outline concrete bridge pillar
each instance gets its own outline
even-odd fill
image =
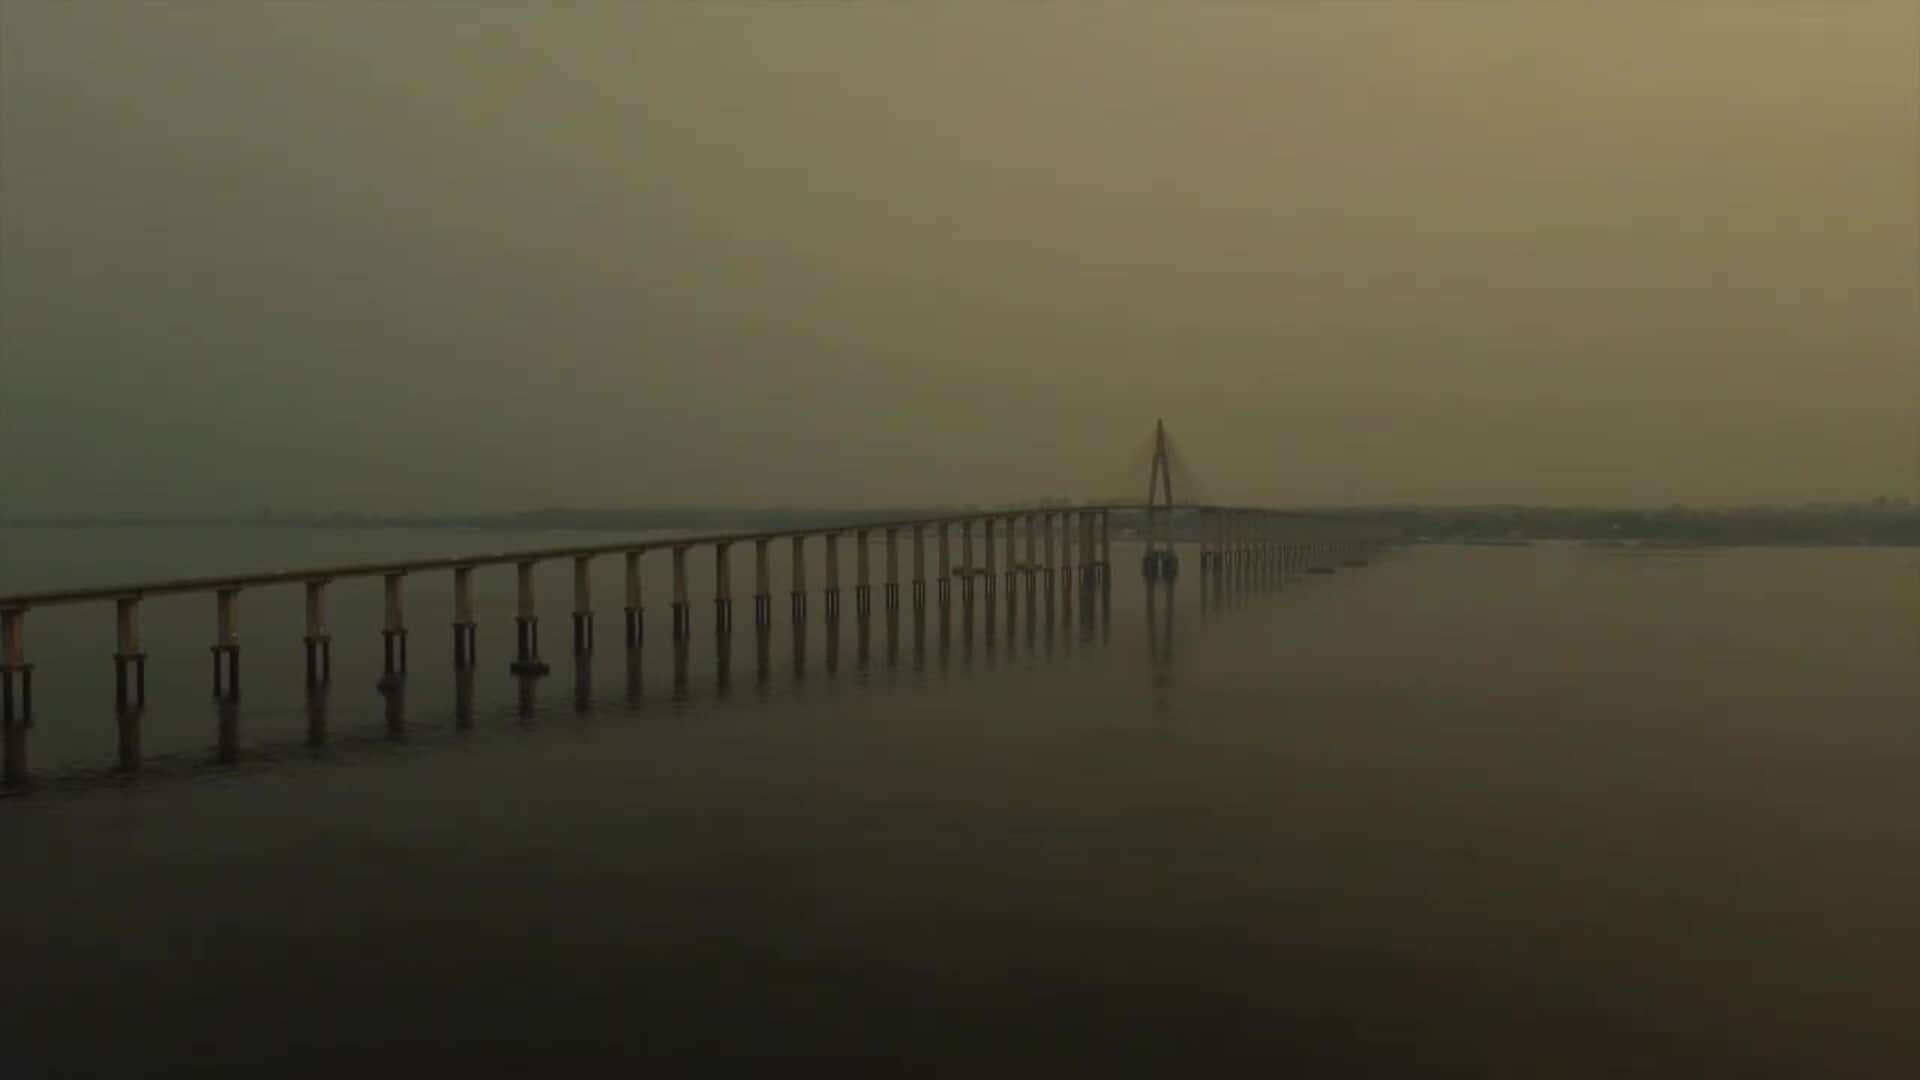
[[[1082,554],[1082,593],[1088,593],[1097,582],[1099,553],[1095,542],[1096,532],[1095,513],[1084,511],[1079,514],[1081,532],[1080,547]]]
[[[840,610],[841,587],[839,563],[839,534],[829,531],[824,537],[826,586],[824,591],[825,619],[828,626],[836,626],[839,620]]]
[[[1020,517],[1024,538],[1024,556],[1022,569],[1029,597],[1034,593],[1038,575],[1039,514],[1028,513]]]
[[[145,705],[144,654],[141,648],[138,620],[140,597],[136,595],[116,599],[116,705],[122,709]]]
[[[454,569],[454,619],[452,624],[454,651],[454,666],[457,671],[468,671],[476,665],[477,626],[475,620],[472,587],[473,566],[459,566]]]
[[[913,568],[912,591],[912,605],[917,621],[923,616],[926,608],[926,558],[924,529],[922,525],[917,524],[912,527]]]
[[[1223,593],[1230,593],[1234,587],[1237,550],[1237,520],[1232,514],[1222,513],[1219,525],[1219,590]]]
[[[404,615],[404,589],[405,573],[391,573],[383,576],[384,610],[384,622],[382,632],[383,667],[380,685],[382,690],[390,689],[404,676],[407,669],[407,631]]]
[[[509,670],[514,674],[524,676],[543,676],[549,673],[550,667],[540,659],[538,619],[534,583],[535,561],[524,560],[516,563],[516,654]]]
[[[29,775],[27,733],[33,724],[32,667],[26,660],[25,633],[26,609],[10,608],[0,612],[0,783],[9,788],[26,787]]]
[[[997,593],[997,569],[996,519],[990,516],[983,519],[982,525],[985,562],[984,566],[983,585],[986,596],[991,604]]]
[[[942,521],[937,528],[937,563],[938,573],[936,591],[943,627],[946,623],[950,605],[952,576],[949,523]]]
[[[594,650],[594,618],[592,606],[591,571],[592,556],[574,556],[572,563],[573,574],[572,637],[573,654],[577,657],[588,655]]]
[[[731,632],[733,625],[733,609],[732,604],[730,543],[717,541],[714,545],[715,567],[715,633],[723,637]]]
[[[791,538],[791,611],[793,624],[797,627],[804,626],[806,618],[806,603],[807,599],[806,584],[805,537],[800,535],[796,535]],[[796,641],[801,640],[803,636],[796,634]]]
[[[1059,516],[1060,532],[1060,589],[1063,601],[1070,602],[1073,589],[1074,573],[1073,534],[1073,511],[1062,511]]]
[[[628,651],[639,649],[644,643],[644,593],[642,567],[644,548],[623,552],[623,605],[624,639]]]
[[[213,665],[213,695],[218,707],[219,724],[217,758],[222,764],[229,764],[238,759],[238,703],[240,688],[236,604],[239,588],[225,588],[216,591],[216,622],[215,643],[212,647]]]
[[[1041,584],[1048,594],[1050,604],[1055,578],[1056,557],[1054,529],[1054,514],[1050,511],[1043,511],[1039,516],[1042,535],[1043,558],[1041,573]]]
[[[140,718],[145,704],[145,654],[141,649],[138,621],[140,596],[119,597],[116,602],[115,701],[118,732],[118,771],[137,772],[142,759]]]
[[[759,538],[754,541],[755,577],[755,623],[758,628],[770,628],[771,618],[770,571],[769,549],[771,540],[767,538]]]
[[[961,546],[961,588],[963,607],[970,611],[974,593],[974,573],[976,569],[973,548],[973,523],[970,519],[959,522]]]
[[[1100,562],[1100,577],[1103,584],[1111,580],[1111,544],[1110,511],[1102,509],[1099,514]]]
[[[1240,590],[1252,590],[1254,586],[1254,536],[1256,536],[1256,524],[1252,515],[1241,515],[1240,520]]]
[[[687,563],[688,545],[681,544],[672,546],[673,594],[671,607],[672,615],[672,636],[675,643],[684,643],[691,638],[691,617]]]
[[[237,634],[236,600],[239,590],[235,588],[227,588],[216,591],[216,627],[215,642],[212,647],[213,663],[213,695],[218,701],[237,699],[239,692],[239,642]]]
[[[1004,547],[1005,562],[1004,581],[1010,612],[1013,607],[1019,574],[1019,560],[1017,550],[1018,530],[1023,518],[1017,515],[1005,518],[1003,523],[1005,528]]]
[[[856,590],[856,612],[864,619],[871,611],[870,547],[870,531],[862,529],[855,532],[857,577]]]
[[[305,684],[308,691],[315,691],[331,682],[331,638],[327,629],[325,600],[328,581],[315,578],[304,583],[305,601],[305,627],[303,638],[305,669]]]
[[[884,604],[890,616],[899,610],[899,589],[898,528],[889,527],[884,530],[886,569]]]

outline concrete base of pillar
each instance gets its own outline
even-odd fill
[[[218,700],[226,701],[237,700],[239,693],[239,645],[216,645],[211,647],[213,666],[213,696]]]
[[[1168,550],[1148,551],[1142,558],[1142,575],[1146,580],[1156,582],[1170,582],[1177,579],[1179,571],[1179,560],[1175,552]]]
[[[454,667],[458,672],[473,668],[476,662],[477,630],[476,624],[469,622],[457,622],[452,624],[454,647]]]
[[[29,777],[27,731],[33,726],[32,664],[0,668],[0,785],[8,789],[21,789],[27,786]]]
[[[551,667],[539,658],[538,618],[534,616],[518,616],[516,620],[516,657],[510,665],[510,673],[522,676],[543,676],[550,673]]]
[[[117,713],[142,708],[146,703],[146,654],[142,652],[115,654],[115,704]]]
[[[331,639],[329,635],[322,634],[303,636],[305,660],[305,687],[310,691],[327,684],[331,677]]]
[[[408,668],[407,647],[407,632],[403,629],[383,630],[383,666],[381,682],[381,689],[388,689],[404,675]]]

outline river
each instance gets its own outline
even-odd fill
[[[208,690],[212,602],[205,596],[149,602],[148,771],[130,782],[112,778],[111,608],[33,612],[36,792],[0,802],[6,905],[0,1047],[30,1075],[100,1075],[111,1069],[300,1072],[418,1062],[436,1071],[579,1067],[605,1057],[687,1065],[828,1061],[865,1071],[970,1073],[1014,1061],[1029,1070],[1186,1071],[1217,1057],[1326,1076],[1902,1076],[1920,1066],[1920,868],[1920,554],[1897,550],[1746,550],[1640,553],[1556,545],[1521,548],[1422,547],[1222,604],[1203,599],[1191,555],[1171,605],[1145,598],[1134,548],[1119,544],[1110,612],[1028,632],[1024,610],[993,641],[875,622],[863,662],[850,601],[834,654],[817,628],[796,666],[781,579],[764,679],[745,602],[724,679],[702,602],[682,679],[666,639],[662,568],[649,569],[649,641],[635,671],[619,647],[617,559],[599,567],[600,648],[581,674],[566,649],[567,568],[541,577],[550,675],[524,694],[507,672],[509,573],[482,581],[481,665],[460,720],[444,575],[409,581],[413,671],[399,703],[378,693],[378,583],[336,585],[336,675],[315,749],[300,684],[298,590],[244,596],[240,763],[211,762],[217,720]],[[0,589],[600,540],[597,535],[184,529],[0,530]]]

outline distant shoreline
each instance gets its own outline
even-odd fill
[[[1395,529],[1412,542],[1504,546],[1546,541],[1584,542],[1595,547],[1920,547],[1920,506],[1893,502],[1867,505],[1709,509],[1678,507],[1657,509],[1509,507],[1455,508],[1421,507],[1302,507],[1296,512],[1346,521],[1360,520]],[[995,507],[904,507],[862,510],[807,508],[770,509],[674,508],[599,510],[559,508],[509,512],[404,515],[360,512],[234,515],[62,514],[0,516],[0,528],[139,528],[432,529],[485,531],[663,531],[785,530],[967,513],[994,515]],[[1137,521],[1137,513],[1117,512],[1117,530],[1124,536]]]

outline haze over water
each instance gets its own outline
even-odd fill
[[[795,682],[780,617],[768,687],[754,685],[751,632],[736,634],[732,688],[718,692],[701,604],[688,692],[676,703],[667,652],[652,650],[639,704],[629,702],[619,648],[604,648],[584,713],[562,647],[531,716],[518,716],[504,662],[505,597],[485,603],[475,729],[454,732],[439,618],[419,617],[404,744],[388,745],[369,617],[338,641],[330,749],[306,761],[297,709],[297,628],[244,624],[250,666],[242,719],[254,763],[212,768],[201,605],[153,616],[157,685],[149,722],[172,756],[131,786],[57,783],[1,814],[20,923],[5,1028],[12,1051],[88,1073],[113,1061],[340,1064],[414,1052],[447,1066],[620,1057],[770,1062],[795,1053],[961,1070],[1004,1059],[1168,1068],[1219,1055],[1366,1074],[1613,1076],[1644,1066],[1671,1075],[1901,1075],[1920,1059],[1909,960],[1920,951],[1914,762],[1920,759],[1920,635],[1912,551],[1746,550],[1649,555],[1555,545],[1531,549],[1426,547],[1203,612],[1192,575],[1178,585],[1170,654],[1150,639],[1141,582],[1118,573],[1109,628],[971,650],[888,664],[878,624],[872,664],[860,671],[849,604],[840,673],[828,676],[818,640]],[[110,704],[94,681],[83,694],[52,691],[34,736],[50,758],[111,760]],[[46,621],[35,643],[46,674],[105,667],[105,628]],[[395,534],[385,550],[447,542]]]
[[[1243,505],[1731,505],[1874,500],[1889,515],[1920,477],[1920,9],[1909,0],[1693,0],[1013,4],[0,0],[0,592],[611,541],[610,533],[38,526],[58,516],[209,519],[583,509],[1008,506],[1139,497],[1128,455],[1163,416],[1182,450],[1180,500]],[[818,542],[807,636],[789,635],[783,557],[763,673],[736,550],[737,631],[724,651],[713,636],[711,550],[697,551],[685,661],[667,643],[667,556],[648,556],[648,645],[622,650],[618,559],[597,567],[598,651],[569,657],[567,565],[538,569],[548,679],[509,678],[513,579],[504,566],[477,573],[478,670],[452,673],[448,573],[408,578],[411,675],[379,694],[379,581],[333,584],[334,681],[312,704],[303,692],[299,586],[241,593],[239,705],[211,702],[212,597],[150,596],[140,606],[149,688],[140,777],[113,776],[112,604],[33,609],[24,624],[36,695],[31,795],[0,800],[0,1055],[6,1075],[597,1072],[619,1065],[904,1073],[1223,1074],[1217,1058],[1290,1076],[1919,1076],[1920,572],[1913,550],[1425,546],[1221,606],[1202,605],[1193,553],[1172,599],[1143,591],[1138,546],[1115,547],[1112,610],[1083,623],[886,630],[824,632]],[[212,761],[221,724],[237,733],[238,763]],[[1822,543],[1867,535],[1835,516]]]

